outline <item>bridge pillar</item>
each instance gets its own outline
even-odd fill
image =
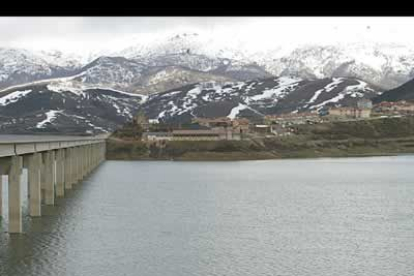
[[[103,162],[105,160],[106,156],[105,157],[106,151],[106,144],[104,141],[102,144],[102,157],[101,162]]]
[[[12,156],[11,159],[10,169],[8,175],[9,188],[8,189],[9,216],[9,233],[22,233],[22,218],[21,195],[21,176],[23,164],[23,160],[21,156]]]
[[[29,210],[30,216],[35,217],[41,216],[41,175],[42,157],[42,153],[35,153],[28,156],[28,175],[29,195],[30,193],[29,202]]]
[[[56,152],[56,196],[59,197],[63,197],[64,195],[64,185],[65,181],[64,176],[65,171],[64,162],[64,150],[59,148]]]
[[[46,186],[46,182],[47,182],[45,165],[46,161],[46,153],[41,153],[41,157],[40,159],[41,163],[39,164],[40,166],[40,170],[41,188],[41,203],[45,204]]]
[[[48,205],[54,205],[55,199],[55,151],[51,150],[45,153],[46,157],[45,158],[44,170],[45,176],[45,204]]]
[[[81,147],[82,153],[82,159],[83,169],[83,173],[82,178],[84,179],[87,175],[87,155],[88,157],[87,152],[87,145]]]
[[[97,144],[93,144],[92,147],[93,145],[92,157],[92,161],[93,159],[92,164],[94,170],[97,166]]]
[[[80,147],[76,147],[76,153],[75,157],[76,161],[76,181],[77,183],[81,181],[82,177],[82,158],[81,154]]]
[[[68,189],[66,190],[72,189],[71,176],[71,170],[70,153],[71,149],[69,148],[63,150],[65,151],[63,163],[64,165],[64,189]]]
[[[84,177],[87,177],[88,175],[88,145],[84,145],[82,150],[83,152],[83,173]]]
[[[70,149],[70,153],[71,171],[71,186],[72,186],[77,183],[77,176],[78,178],[77,171],[77,167],[76,152],[76,148],[72,148]]]
[[[83,148],[81,145],[78,149],[78,158],[80,165],[80,177],[79,181],[81,182],[83,180],[84,174],[84,153]]]
[[[89,147],[89,172],[92,172],[93,168],[93,144],[90,144]]]
[[[0,169],[0,219],[2,216],[2,203],[3,205],[2,198],[2,188],[3,184],[2,179],[2,177],[3,179],[2,174]]]
[[[85,160],[84,158],[85,163],[84,165],[85,177],[87,177],[89,173],[89,145],[86,145],[82,148],[84,148],[84,156]]]

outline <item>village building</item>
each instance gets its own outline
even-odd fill
[[[257,133],[264,134],[270,134],[271,132],[271,126],[266,124],[256,124],[252,126],[252,131]]]
[[[198,123],[200,125],[207,127],[227,127],[232,126],[232,121],[230,118],[226,117],[220,117],[216,118],[195,118],[191,121],[194,123]]]
[[[171,132],[144,132],[142,136],[142,138],[144,141],[151,142],[164,141],[173,140],[173,137]]]
[[[196,118],[192,120],[192,122],[208,128],[214,131],[221,132],[226,132],[227,134],[228,140],[241,139],[242,135],[249,132],[250,126],[250,120],[243,118],[231,119],[227,117],[220,117],[216,118]]]
[[[224,131],[208,130],[196,129],[198,130],[185,130],[182,129],[178,130],[173,130],[172,132],[173,140],[188,140],[195,141],[216,140],[233,140],[233,136],[231,132],[229,133]],[[237,140],[236,136],[234,140]]]
[[[237,118],[233,120],[232,121],[233,132],[237,132],[242,134],[244,133],[248,133],[250,129],[250,121],[246,118]]]
[[[264,119],[266,124],[278,124],[287,125],[304,124],[312,122],[319,122],[320,120],[318,113],[308,112],[303,112],[299,113],[289,113],[273,115],[266,115]]]
[[[151,124],[159,124],[159,122],[160,124],[159,119],[148,119],[148,123]]]
[[[372,101],[368,99],[362,99],[357,102],[356,107],[333,107],[329,108],[329,116],[333,117],[352,118],[369,118],[371,114],[372,106]]]
[[[404,100],[400,101],[394,102],[383,102],[379,103],[374,106],[374,111],[380,113],[384,113],[403,114],[410,114],[414,113],[414,103],[412,102],[408,102]]]
[[[225,130],[219,129],[220,130],[214,129],[175,129],[170,132],[143,132],[143,140],[147,142],[172,141],[200,141],[223,140],[241,140],[242,138],[240,133],[236,133],[230,130],[232,129]]]

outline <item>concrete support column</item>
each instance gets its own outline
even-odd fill
[[[106,157],[106,142],[103,142],[102,145],[102,160],[100,161],[104,161]]]
[[[89,145],[85,145],[84,147],[85,151],[85,176],[88,176],[90,171],[89,164]]]
[[[83,146],[80,146],[78,149],[79,153],[78,155],[78,159],[80,163],[80,181],[82,181],[85,175],[85,158]]]
[[[2,174],[0,169],[0,217],[2,217],[2,203],[3,205],[2,198],[2,188],[3,184],[2,179]]]
[[[41,216],[41,172],[42,158],[41,153],[34,153],[28,157],[28,181],[30,197],[29,200],[29,210],[30,216],[35,217]]]
[[[83,178],[83,164],[82,162],[83,158],[82,153],[80,145],[77,149],[77,162],[79,162],[79,183]]]
[[[76,146],[76,155],[75,157],[76,161],[75,161],[77,165],[77,182],[79,183],[81,181],[82,177],[82,161],[81,154],[79,145],[77,148]]]
[[[78,169],[77,171],[78,166],[76,158],[76,148],[72,148],[70,149],[70,153],[71,171],[71,179],[72,185],[77,183],[78,179]]]
[[[92,170],[91,159],[91,145],[87,145],[87,170],[88,174],[90,174]]]
[[[44,166],[45,180],[45,204],[48,205],[54,205],[55,197],[55,151],[51,150],[45,153],[45,162]]]
[[[68,189],[72,189],[72,180],[71,176],[72,172],[71,153],[71,148],[67,148],[66,150],[65,148],[64,165],[64,188],[70,190]]]
[[[89,145],[89,171],[92,172],[93,168],[93,144]]]
[[[100,152],[100,144],[95,144],[95,166],[96,168],[99,164]]]
[[[95,169],[97,166],[97,144],[94,144],[93,147],[93,168]]]
[[[87,161],[88,157],[87,152],[87,145],[81,147],[82,151],[82,156],[83,156],[82,160],[83,164],[83,178],[85,178],[86,177],[88,172],[87,169]]]
[[[41,178],[40,176],[41,182],[41,199],[43,204],[45,203],[46,187],[46,180],[47,182],[45,166],[46,160],[46,153],[42,153],[41,155],[40,172]]]
[[[8,176],[9,187],[8,192],[9,214],[9,233],[22,233],[22,218],[21,195],[21,177],[23,162],[22,156],[11,156],[11,164]]]
[[[64,195],[64,181],[65,183],[64,176],[65,171],[64,162],[64,150],[62,149],[60,149],[56,151],[56,196],[59,197],[63,197]]]
[[[78,147],[74,147],[76,148],[73,148],[73,159],[74,169],[75,183],[79,183],[78,182],[80,179],[80,164],[78,158],[78,156],[79,152]]]

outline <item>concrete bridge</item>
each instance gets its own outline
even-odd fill
[[[8,216],[9,220],[8,229],[8,233],[22,233],[21,175],[23,168],[27,168],[28,172],[28,180],[29,212],[30,216],[35,217],[41,216],[41,207],[42,203],[46,205],[54,205],[55,201],[55,197],[63,197],[66,190],[70,190],[72,185],[81,181],[105,159],[105,140],[108,135],[96,136],[93,137],[57,136],[4,135],[0,135],[0,216],[3,215],[2,204],[2,175],[8,175]]]

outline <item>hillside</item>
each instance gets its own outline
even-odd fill
[[[315,80],[311,81],[298,78],[279,77],[281,78],[270,78],[253,81],[221,84],[215,83],[199,83],[164,92],[151,95],[142,107],[148,117],[168,122],[189,122],[194,117],[216,117],[227,116],[231,118],[237,117],[262,118],[264,115],[291,112],[316,111],[326,106],[333,105],[352,105],[360,98],[371,98],[377,96],[380,92],[361,80],[341,78]]]
[[[414,99],[414,79],[411,80],[396,88],[387,91],[372,100],[376,103],[380,102],[385,101],[393,102],[403,100],[408,100],[413,101]]]
[[[140,104],[145,100],[145,96],[134,94],[129,94],[124,92],[108,89],[82,89],[71,87],[59,86],[52,83],[21,87],[2,92],[0,95],[0,133],[21,134],[49,133],[58,134],[62,133],[69,134],[77,134],[110,132],[132,119],[137,111]]]
[[[56,133],[65,132],[69,133],[91,131],[112,131],[130,120],[140,110],[144,111],[147,117],[166,122],[187,123],[194,117],[217,117],[226,116],[231,118],[242,117],[261,120],[264,115],[290,112],[317,111],[325,106],[334,105],[340,106],[353,104],[360,98],[371,98],[377,96],[380,92],[368,84],[360,80],[340,78],[315,80],[311,81],[297,78],[280,77],[282,78],[269,78],[244,82],[230,82],[224,81],[196,83],[164,92],[153,94],[149,96],[112,89],[87,86],[74,82],[72,78],[63,78],[51,81],[44,81],[0,91],[0,121],[2,133],[38,133],[39,131]],[[147,83],[150,87],[162,84],[152,81]]]

